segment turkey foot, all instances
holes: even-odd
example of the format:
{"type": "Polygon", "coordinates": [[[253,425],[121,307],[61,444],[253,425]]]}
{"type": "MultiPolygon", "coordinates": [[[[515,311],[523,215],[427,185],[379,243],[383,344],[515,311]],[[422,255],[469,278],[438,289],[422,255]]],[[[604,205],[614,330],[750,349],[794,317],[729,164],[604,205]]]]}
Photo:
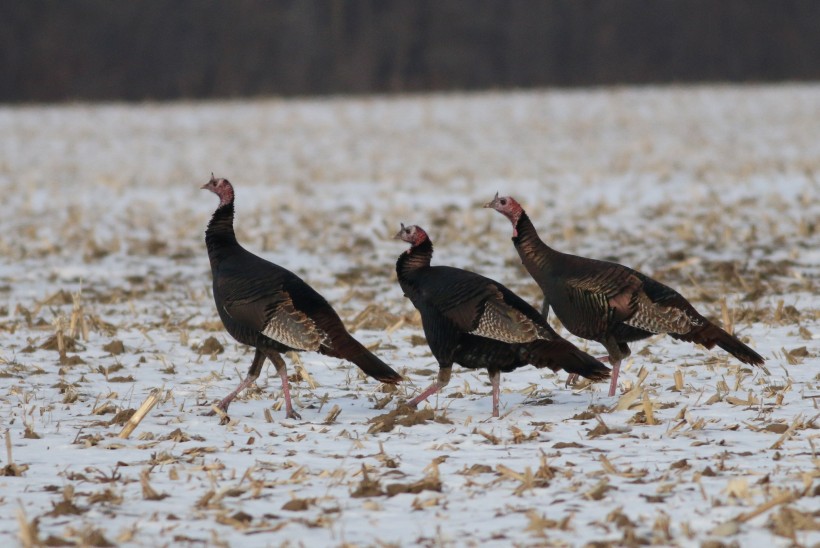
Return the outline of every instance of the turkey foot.
{"type": "Polygon", "coordinates": [[[211,417],[216,415],[220,415],[220,425],[225,425],[230,422],[230,418],[226,411],[222,408],[221,403],[215,403],[211,405],[212,410],[206,413],[205,412],[205,416],[211,417]]]}

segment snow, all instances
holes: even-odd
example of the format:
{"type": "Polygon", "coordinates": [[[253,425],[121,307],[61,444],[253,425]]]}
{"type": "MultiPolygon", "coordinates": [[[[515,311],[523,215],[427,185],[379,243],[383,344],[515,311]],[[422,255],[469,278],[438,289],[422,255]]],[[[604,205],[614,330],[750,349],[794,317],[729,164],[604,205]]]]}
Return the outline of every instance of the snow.
{"type": "MultiPolygon", "coordinates": [[[[126,105],[122,104],[0,107],[0,183],[7,211],[0,221],[0,331],[0,415],[13,460],[0,448],[0,478],[0,543],[40,541],[137,545],[579,545],[598,543],[698,546],[707,541],[776,546],[820,543],[817,441],[820,317],[820,181],[820,85],[779,86],[631,88],[415,96],[126,105]],[[743,365],[725,354],[659,337],[633,344],[617,397],[606,397],[607,383],[565,388],[565,375],[527,368],[502,376],[501,418],[493,420],[487,374],[456,368],[450,385],[430,401],[434,419],[381,432],[372,423],[431,382],[438,367],[421,337],[419,318],[395,282],[394,263],[406,244],[390,240],[401,222],[425,226],[437,247],[433,262],[467,268],[500,280],[536,305],[541,295],[520,266],[505,218],[480,206],[499,191],[522,202],[545,240],[564,251],[624,262],[677,288],[708,316],[726,321],[767,360],[765,370],[743,365]],[[252,354],[223,332],[213,305],[202,233],[217,200],[198,188],[213,173],[230,178],[237,190],[237,234],[246,247],[298,273],[329,299],[355,335],[409,379],[393,394],[348,363],[309,352],[287,359],[298,420],[285,420],[279,379],[267,363],[257,385],[233,402],[228,425],[204,414],[246,373],[252,354]],[[138,407],[156,388],[161,399],[128,440],[120,438],[115,412],[138,407]],[[58,331],[77,342],[63,355],[42,346],[58,331]],[[226,349],[213,356],[196,351],[211,336],[226,349]],[[366,473],[374,496],[356,498],[366,473]],[[102,348],[116,339],[125,345],[121,355],[102,348]]],[[[601,346],[570,337],[580,347],[600,356],[601,346]]]]}

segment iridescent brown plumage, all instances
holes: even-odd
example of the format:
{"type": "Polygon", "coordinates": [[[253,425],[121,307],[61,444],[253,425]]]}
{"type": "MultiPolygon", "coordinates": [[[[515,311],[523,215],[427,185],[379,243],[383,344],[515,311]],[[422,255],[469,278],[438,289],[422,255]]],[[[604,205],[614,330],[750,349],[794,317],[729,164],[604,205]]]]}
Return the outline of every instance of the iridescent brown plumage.
{"type": "Polygon", "coordinates": [[[717,345],[744,363],[762,366],[765,359],[739,340],[705,318],[681,295],[667,286],[623,265],[561,253],[546,245],[539,237],[532,223],[518,202],[511,197],[499,197],[497,193],[495,198],[483,206],[495,209],[509,219],[513,227],[513,242],[525,267],[544,293],[542,313],[546,319],[550,306],[568,331],[577,336],[599,342],[606,348],[613,371],[609,395],[615,395],[620,362],[631,353],[627,343],[646,338],[654,334],[664,333],[680,340],[698,343],[710,349],[717,345]]]}
{"type": "Polygon", "coordinates": [[[409,243],[411,247],[399,257],[396,267],[399,282],[405,294],[420,312],[427,342],[439,364],[438,380],[407,403],[413,407],[448,384],[454,362],[471,369],[488,369],[493,389],[493,416],[498,416],[500,374],[530,364],[555,370],[563,369],[596,380],[606,378],[610,371],[602,364],[559,336],[537,311],[500,283],[475,273],[447,266],[430,266],[433,250],[432,243],[424,230],[416,226],[403,227],[395,237],[409,243]]]}
{"type": "Polygon", "coordinates": [[[250,253],[237,242],[233,228],[234,210],[234,189],[226,179],[217,179],[212,176],[210,181],[201,187],[215,193],[220,199],[220,203],[207,227],[205,238],[213,277],[213,293],[218,313],[228,333],[241,343],[254,347],[256,351],[248,374],[235,390],[217,404],[224,412],[236,396],[257,379],[266,357],[273,362],[281,379],[287,417],[299,417],[292,407],[285,363],[280,354],[287,351],[314,351],[353,362],[367,374],[383,382],[393,384],[401,380],[401,376],[363,346],[348,333],[337,314],[324,298],[292,272],[250,253]]]}

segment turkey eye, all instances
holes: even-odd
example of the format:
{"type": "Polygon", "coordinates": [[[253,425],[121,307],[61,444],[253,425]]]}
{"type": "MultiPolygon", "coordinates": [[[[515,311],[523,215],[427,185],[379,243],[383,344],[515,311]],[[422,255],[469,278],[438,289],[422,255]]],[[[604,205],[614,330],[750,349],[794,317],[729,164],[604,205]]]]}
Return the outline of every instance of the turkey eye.
{"type": "Polygon", "coordinates": [[[507,203],[506,199],[501,199],[500,202],[502,206],[508,205],[507,204],[507,203]]]}

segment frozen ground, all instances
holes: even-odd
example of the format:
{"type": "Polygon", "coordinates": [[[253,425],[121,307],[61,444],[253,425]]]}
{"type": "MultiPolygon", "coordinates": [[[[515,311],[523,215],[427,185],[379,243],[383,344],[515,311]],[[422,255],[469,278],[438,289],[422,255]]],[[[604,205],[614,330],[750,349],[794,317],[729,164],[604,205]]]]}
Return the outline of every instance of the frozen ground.
{"type": "MultiPolygon", "coordinates": [[[[820,489],[818,415],[820,344],[820,86],[629,89],[323,100],[0,108],[0,184],[6,212],[0,220],[0,425],[0,544],[315,546],[367,545],[478,546],[549,545],[809,546],[820,542],[820,489]],[[394,262],[405,246],[390,239],[401,222],[424,225],[436,243],[435,263],[467,267],[501,280],[535,304],[540,294],[518,264],[506,219],[479,206],[498,190],[522,201],[545,239],[561,250],[622,261],[676,287],[703,312],[730,326],[768,360],[766,371],[743,366],[723,353],[660,338],[635,344],[617,398],[606,397],[606,383],[567,390],[564,376],[527,368],[502,377],[502,418],[492,420],[487,374],[460,370],[428,410],[405,416],[387,415],[433,378],[437,367],[422,337],[418,317],[395,283],[394,262]],[[229,425],[204,415],[210,403],[230,392],[250,365],[251,353],[224,334],[212,304],[203,230],[217,200],[198,188],[212,173],[230,178],[237,188],[237,235],[248,248],[299,273],[328,298],[357,336],[410,379],[394,393],[363,377],[349,364],[309,353],[288,361],[300,420],[284,420],[280,385],[269,364],[254,389],[233,403],[229,425]],[[118,437],[124,421],[156,388],[160,401],[127,440],[118,437]]],[[[572,338],[597,355],[603,348],[572,338]]]]}

